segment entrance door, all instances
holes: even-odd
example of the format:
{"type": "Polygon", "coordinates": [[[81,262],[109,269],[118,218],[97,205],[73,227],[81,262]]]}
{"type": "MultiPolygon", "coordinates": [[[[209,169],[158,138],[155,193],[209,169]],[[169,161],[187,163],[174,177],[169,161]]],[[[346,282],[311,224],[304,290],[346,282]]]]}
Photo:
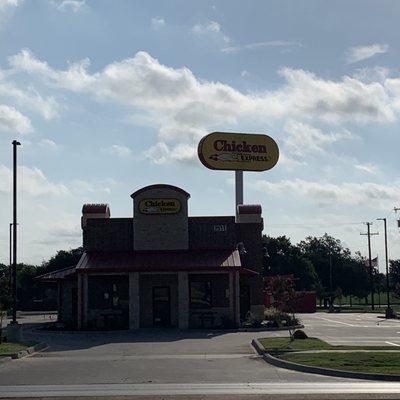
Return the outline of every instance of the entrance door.
{"type": "Polygon", "coordinates": [[[156,327],[163,327],[170,326],[171,322],[170,295],[170,288],[166,286],[167,287],[153,287],[153,325],[156,327]]]}

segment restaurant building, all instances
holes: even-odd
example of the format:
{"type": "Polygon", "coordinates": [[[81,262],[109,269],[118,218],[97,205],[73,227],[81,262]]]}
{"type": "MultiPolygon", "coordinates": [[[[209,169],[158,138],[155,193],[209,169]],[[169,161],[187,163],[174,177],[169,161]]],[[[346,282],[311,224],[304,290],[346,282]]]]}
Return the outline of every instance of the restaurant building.
{"type": "Polygon", "coordinates": [[[189,193],[173,185],[157,184],[138,189],[131,196],[133,203],[133,217],[111,219],[109,206],[105,204],[84,204],[82,212],[83,255],[76,266],[49,273],[40,277],[42,281],[58,282],[58,320],[63,326],[81,329],[133,329],[153,327],[202,328],[237,327],[249,311],[258,316],[263,315],[262,244],[263,223],[260,205],[238,205],[237,216],[220,216],[192,217],[188,216],[189,193]]]}

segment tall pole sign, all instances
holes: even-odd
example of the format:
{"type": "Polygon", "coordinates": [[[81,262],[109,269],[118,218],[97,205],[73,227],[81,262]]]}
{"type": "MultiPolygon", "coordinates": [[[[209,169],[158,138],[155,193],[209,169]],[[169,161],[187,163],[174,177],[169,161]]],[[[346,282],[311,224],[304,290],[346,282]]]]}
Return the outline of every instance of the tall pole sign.
{"type": "Polygon", "coordinates": [[[255,171],[259,172],[268,170],[274,167],[278,161],[279,157],[279,150],[277,144],[270,136],[262,134],[229,133],[227,132],[213,132],[202,138],[198,146],[198,156],[203,165],[210,169],[219,170],[231,170],[235,171],[235,194],[236,214],[238,205],[243,203],[243,171],[255,171]]]}

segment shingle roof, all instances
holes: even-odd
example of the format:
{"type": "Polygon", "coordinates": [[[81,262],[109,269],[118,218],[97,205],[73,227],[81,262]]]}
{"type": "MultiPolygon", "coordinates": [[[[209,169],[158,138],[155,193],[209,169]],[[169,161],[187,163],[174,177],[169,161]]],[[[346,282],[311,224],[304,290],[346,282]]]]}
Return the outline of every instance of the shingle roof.
{"type": "Polygon", "coordinates": [[[111,272],[138,271],[143,272],[150,271],[157,272],[180,271],[220,271],[232,269],[235,270],[244,270],[241,266],[240,256],[238,250],[193,250],[171,251],[145,252],[100,252],[84,253],[76,268],[77,272],[83,271],[87,272],[92,271],[111,272]]]}
{"type": "Polygon", "coordinates": [[[41,281],[51,282],[54,282],[59,280],[63,280],[67,278],[72,277],[75,273],[76,266],[72,266],[70,267],[69,267],[50,272],[36,277],[34,278],[41,281]]]}

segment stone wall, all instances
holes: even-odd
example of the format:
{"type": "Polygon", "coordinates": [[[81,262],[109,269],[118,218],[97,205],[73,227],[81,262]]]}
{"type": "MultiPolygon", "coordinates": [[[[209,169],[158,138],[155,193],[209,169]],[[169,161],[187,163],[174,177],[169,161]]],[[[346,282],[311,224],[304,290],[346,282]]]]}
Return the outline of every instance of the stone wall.
{"type": "Polygon", "coordinates": [[[188,249],[189,238],[188,225],[188,215],[187,196],[180,190],[176,190],[172,187],[165,187],[157,188],[140,191],[134,198],[134,219],[133,223],[134,227],[134,250],[138,251],[149,250],[153,251],[158,250],[171,250],[188,249]],[[171,214],[148,214],[142,213],[139,209],[140,202],[146,199],[175,199],[179,200],[181,206],[179,212],[171,214]]]}

